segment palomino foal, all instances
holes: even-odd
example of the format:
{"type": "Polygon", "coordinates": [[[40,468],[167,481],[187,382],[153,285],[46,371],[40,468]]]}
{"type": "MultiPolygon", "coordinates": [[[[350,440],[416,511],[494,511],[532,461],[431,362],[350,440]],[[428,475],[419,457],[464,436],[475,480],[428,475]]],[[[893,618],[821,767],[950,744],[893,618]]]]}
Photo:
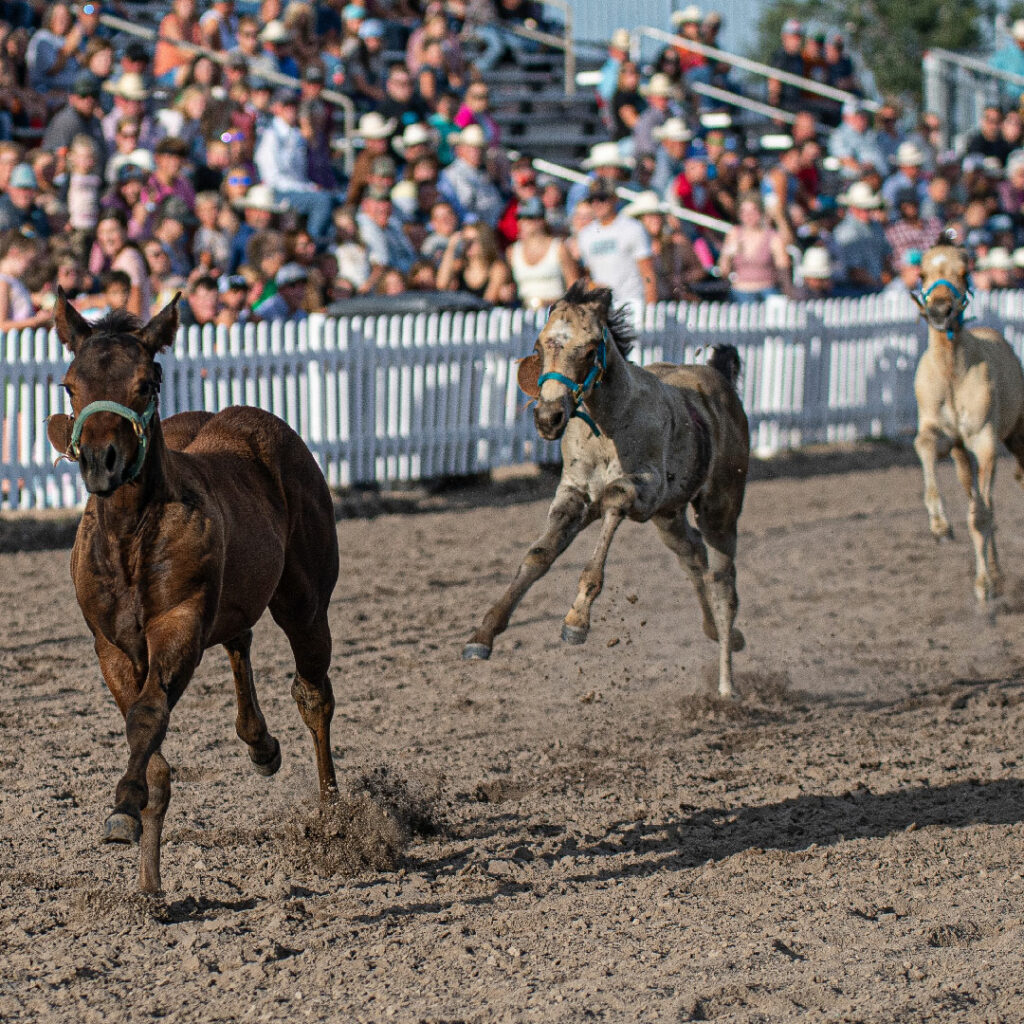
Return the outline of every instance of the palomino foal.
{"type": "Polygon", "coordinates": [[[591,606],[602,589],[605,563],[613,537],[624,519],[654,522],[662,539],[690,575],[702,609],[704,634],[719,643],[719,695],[733,694],[731,653],[744,647],[743,635],[733,625],[737,607],[734,558],[749,457],[748,423],[734,386],[739,367],[738,355],[732,346],[718,351],[711,367],[656,364],[644,370],[625,359],[632,339],[623,311],[610,312],[611,291],[577,284],[554,306],[536,344],[536,353],[520,362],[519,381],[524,391],[536,399],[535,420],[539,433],[548,440],[561,439],[563,470],[544,533],[529,549],[510,587],[489,611],[463,651],[465,658],[486,658],[522,597],[582,529],[601,518],[602,528],[598,543],[581,576],[577,597],[565,618],[561,637],[568,643],[583,643],[590,628],[591,606]],[[687,507],[693,505],[697,529],[688,520],[687,507]]]}
{"type": "Polygon", "coordinates": [[[969,299],[967,279],[968,262],[965,250],[952,245],[939,245],[927,251],[922,260],[922,289],[915,297],[928,324],[928,346],[919,363],[914,381],[918,408],[918,428],[915,444],[923,469],[925,502],[933,535],[939,540],[953,535],[936,484],[935,467],[938,458],[950,452],[969,502],[967,522],[976,557],[975,594],[982,605],[1002,592],[1002,579],[995,545],[992,491],[999,445],[1002,440],[1024,468],[1024,374],[1015,354],[1000,332],[984,327],[965,329],[962,315],[969,299]]]}
{"type": "Polygon", "coordinates": [[[332,651],[327,612],[339,567],[332,499],[319,467],[298,435],[280,419],[255,408],[233,407],[217,414],[185,412],[162,424],[157,410],[161,371],[154,357],[173,342],[178,325],[177,297],[146,326],[120,311],[92,326],[77,313],[60,290],[54,316],[59,337],[74,357],[64,379],[74,416],[51,416],[47,432],[57,450],[78,462],[89,497],[72,552],[71,571],[79,605],[92,635],[103,676],[126,722],[129,758],[103,831],[106,842],[141,842],[139,886],[146,893],[160,891],[160,837],[170,797],[170,769],[160,750],[172,711],[209,646],[223,645],[229,654],[237,698],[236,728],[258,773],[272,775],[282,763],[279,742],[269,733],[257,700],[250,657],[252,628],[267,607],[290,641],[296,667],[292,693],[313,738],[322,800],[337,792],[328,731],[335,704],[327,674],[332,651]]]}

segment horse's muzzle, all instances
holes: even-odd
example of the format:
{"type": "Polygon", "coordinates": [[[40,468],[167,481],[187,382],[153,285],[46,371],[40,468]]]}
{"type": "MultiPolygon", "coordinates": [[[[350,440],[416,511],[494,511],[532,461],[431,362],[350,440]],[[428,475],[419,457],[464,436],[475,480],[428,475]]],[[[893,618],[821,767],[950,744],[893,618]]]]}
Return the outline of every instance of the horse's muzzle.
{"type": "Polygon", "coordinates": [[[571,413],[567,397],[552,401],[540,399],[534,409],[535,424],[539,434],[546,440],[558,440],[564,432],[568,423],[571,413]]]}
{"type": "Polygon", "coordinates": [[[928,324],[940,330],[947,330],[955,315],[952,301],[944,298],[938,298],[935,300],[927,303],[925,307],[925,316],[928,324]]]}
{"type": "Polygon", "coordinates": [[[103,444],[95,445],[81,444],[79,462],[83,482],[88,492],[103,497],[111,495],[123,482],[126,460],[116,443],[108,442],[103,444]]]}

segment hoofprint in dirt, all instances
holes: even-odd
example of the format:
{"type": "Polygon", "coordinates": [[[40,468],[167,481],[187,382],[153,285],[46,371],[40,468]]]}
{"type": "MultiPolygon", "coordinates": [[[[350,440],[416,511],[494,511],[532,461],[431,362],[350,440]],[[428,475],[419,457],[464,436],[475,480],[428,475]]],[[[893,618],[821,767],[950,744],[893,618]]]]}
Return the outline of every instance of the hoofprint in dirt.
{"type": "MultiPolygon", "coordinates": [[[[967,535],[936,545],[920,507],[920,471],[914,466],[750,483],[737,556],[747,650],[735,659],[741,701],[723,705],[708,695],[715,646],[703,637],[693,589],[648,526],[623,526],[586,647],[560,644],[560,624],[593,541],[585,535],[529,594],[491,662],[462,663],[464,636],[542,523],[547,501],[340,522],[343,572],[333,606],[336,758],[343,778],[387,778],[433,800],[440,833],[413,835],[398,869],[317,875],[302,844],[325,841],[308,803],[316,794],[305,731],[289,696],[286,640],[268,621],[258,627],[254,655],[262,706],[284,749],[284,768],[270,781],[254,775],[233,728],[233,695],[226,657],[209,655],[180,705],[164,748],[177,779],[165,834],[165,896],[144,899],[133,892],[133,856],[98,841],[124,738],[122,721],[105,691],[67,579],[67,550],[0,555],[0,950],[0,1020],[13,1021],[169,1020],[452,1021],[1021,1021],[1024,1008],[1024,500],[1003,460],[996,485],[998,524],[1009,595],[993,621],[978,615],[962,578],[971,558],[967,535]]],[[[960,496],[948,462],[939,477],[953,510],[960,496]]]]}

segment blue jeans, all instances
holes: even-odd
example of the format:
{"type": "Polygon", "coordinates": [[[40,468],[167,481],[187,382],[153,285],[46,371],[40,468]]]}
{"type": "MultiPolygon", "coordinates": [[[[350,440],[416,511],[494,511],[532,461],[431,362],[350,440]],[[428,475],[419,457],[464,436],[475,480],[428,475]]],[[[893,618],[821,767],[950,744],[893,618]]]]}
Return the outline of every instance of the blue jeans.
{"type": "Polygon", "coordinates": [[[730,292],[730,301],[740,304],[749,304],[764,301],[767,297],[780,294],[777,288],[769,288],[758,291],[738,291],[734,289],[730,292]]]}
{"type": "Polygon", "coordinates": [[[283,202],[293,210],[306,216],[306,226],[309,233],[318,244],[329,241],[331,234],[332,197],[330,192],[320,191],[279,190],[275,189],[275,199],[283,202]]]}
{"type": "Polygon", "coordinates": [[[488,72],[495,68],[507,49],[521,53],[536,52],[537,44],[531,40],[526,39],[495,25],[481,25],[475,31],[476,38],[483,42],[485,49],[473,62],[479,72],[488,72]]]}

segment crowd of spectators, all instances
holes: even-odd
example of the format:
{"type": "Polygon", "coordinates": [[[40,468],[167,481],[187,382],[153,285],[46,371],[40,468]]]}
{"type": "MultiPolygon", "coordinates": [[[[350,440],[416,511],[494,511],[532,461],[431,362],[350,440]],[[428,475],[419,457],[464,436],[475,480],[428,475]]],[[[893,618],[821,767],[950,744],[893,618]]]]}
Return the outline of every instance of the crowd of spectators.
{"type": "MultiPolygon", "coordinates": [[[[685,47],[687,38],[715,47],[722,17],[690,6],[672,15],[680,39],[644,68],[630,60],[628,32],[615,32],[592,100],[608,131],[580,165],[587,179],[568,188],[562,179],[538,173],[529,154],[509,150],[490,108],[489,72],[538,45],[513,29],[543,27],[541,6],[529,0],[334,0],[170,1],[155,46],[108,31],[99,5],[0,0],[0,330],[48,325],[59,285],[89,318],[122,306],[144,319],[180,291],[183,324],[302,318],[353,297],[460,291],[494,304],[550,305],[581,275],[612,288],[616,301],[724,299],[754,303],[777,293],[801,298],[913,288],[921,253],[950,228],[975,256],[974,288],[1017,287],[1024,271],[1024,129],[1019,109],[986,108],[978,130],[954,149],[943,149],[939,116],[927,113],[911,126],[895,104],[836,103],[787,81],[769,79],[766,98],[796,116],[765,127],[771,150],[710,109],[701,84],[739,90],[731,69],[685,47]],[[340,111],[325,90],[347,95],[358,111],[355,161],[348,163],[340,111]],[[695,224],[681,210],[713,219],[695,224]]],[[[780,70],[856,93],[859,85],[840,34],[815,32],[787,20],[773,64],[780,70]]],[[[130,17],[132,0],[121,0],[108,11],[130,17]]],[[[1024,22],[1012,34],[1024,46],[1024,22]]]]}

